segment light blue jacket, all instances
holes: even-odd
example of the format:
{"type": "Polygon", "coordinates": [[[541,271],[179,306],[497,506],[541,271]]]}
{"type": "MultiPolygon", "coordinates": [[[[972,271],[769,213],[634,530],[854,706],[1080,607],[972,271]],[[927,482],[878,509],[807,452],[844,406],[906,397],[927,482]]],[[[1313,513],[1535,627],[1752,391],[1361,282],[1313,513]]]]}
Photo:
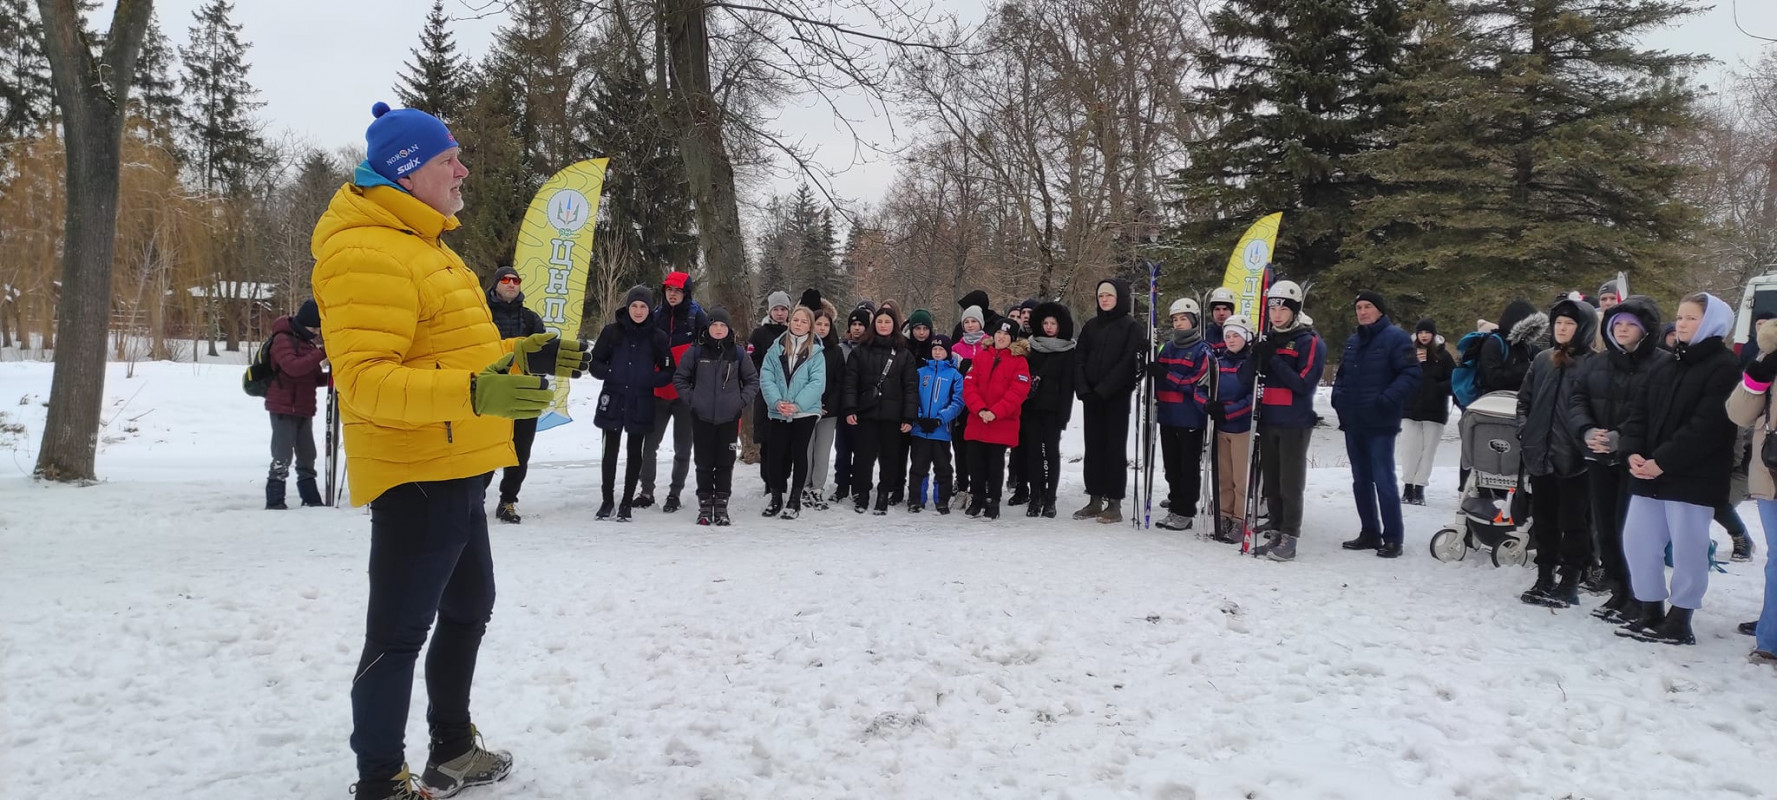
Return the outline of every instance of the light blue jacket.
{"type": "Polygon", "coordinates": [[[782,415],[777,410],[777,403],[788,400],[799,408],[796,418],[821,416],[826,380],[825,353],[818,344],[811,344],[811,355],[797,365],[793,374],[786,375],[787,355],[780,337],[767,352],[762,363],[760,379],[760,392],[771,420],[789,421],[793,418],[782,415]]]}

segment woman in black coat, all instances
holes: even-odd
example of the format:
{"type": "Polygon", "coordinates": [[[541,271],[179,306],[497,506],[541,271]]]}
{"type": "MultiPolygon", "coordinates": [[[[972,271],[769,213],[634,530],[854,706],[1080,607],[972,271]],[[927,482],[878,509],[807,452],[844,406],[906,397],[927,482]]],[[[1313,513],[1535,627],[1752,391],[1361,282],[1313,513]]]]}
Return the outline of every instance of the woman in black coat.
{"type": "Polygon", "coordinates": [[[886,306],[876,311],[863,341],[854,349],[846,364],[842,403],[846,424],[854,427],[854,459],[852,479],[855,511],[862,513],[871,507],[872,472],[880,465],[879,491],[872,514],[885,515],[891,490],[904,484],[906,458],[900,453],[903,434],[912,431],[911,423],[918,411],[918,386],[917,363],[900,331],[900,322],[894,308],[886,306]]]}
{"type": "Polygon", "coordinates": [[[622,437],[627,433],[629,440],[626,452],[625,491],[615,519],[620,522],[628,522],[643,460],[643,444],[654,422],[653,390],[671,382],[675,368],[666,333],[651,323],[653,294],[649,287],[638,285],[627,292],[626,307],[617,312],[615,321],[605,326],[596,340],[591,357],[591,374],[603,382],[594,419],[595,425],[605,431],[602,467],[602,503],[595,517],[601,520],[611,518],[616,465],[622,437]]]}
{"type": "Polygon", "coordinates": [[[1417,361],[1421,370],[1421,380],[1405,404],[1402,429],[1397,446],[1397,460],[1400,464],[1403,487],[1403,503],[1425,505],[1424,492],[1448,418],[1452,394],[1451,383],[1454,361],[1437,330],[1435,322],[1428,318],[1418,321],[1413,339],[1417,361]]]}
{"type": "Polygon", "coordinates": [[[1714,509],[1727,500],[1737,428],[1726,413],[1726,402],[1741,374],[1736,359],[1725,343],[1735,320],[1730,306],[1714,296],[1701,293],[1687,297],[1679,304],[1673,358],[1652,367],[1643,390],[1632,401],[1621,439],[1632,479],[1624,533],[1624,546],[1636,601],[1640,602],[1639,617],[1617,633],[1646,641],[1672,644],[1695,644],[1690,619],[1706,593],[1709,575],[1709,529],[1714,509]],[[1672,565],[1670,592],[1667,587],[1665,560],[1669,545],[1672,565]],[[1670,614],[1664,604],[1670,598],[1670,614]]]}
{"type": "Polygon", "coordinates": [[[1073,318],[1067,306],[1057,301],[1038,304],[1032,314],[1033,327],[1027,359],[1032,385],[1023,407],[1020,431],[1021,448],[1026,460],[1025,472],[1030,484],[1030,497],[1025,516],[1054,518],[1060,466],[1060,438],[1070,419],[1074,403],[1073,383],[1076,353],[1073,318]]]}
{"type": "Polygon", "coordinates": [[[1077,344],[1074,390],[1084,403],[1085,445],[1084,474],[1089,503],[1074,513],[1074,519],[1095,519],[1102,523],[1121,522],[1121,502],[1125,496],[1129,474],[1127,466],[1132,397],[1137,385],[1143,355],[1148,346],[1148,332],[1132,318],[1133,302],[1129,283],[1120,279],[1108,279],[1096,285],[1097,315],[1083,325],[1077,344]]]}
{"type": "Polygon", "coordinates": [[[1583,367],[1591,357],[1597,315],[1589,304],[1570,299],[1559,301],[1551,310],[1553,345],[1537,355],[1518,394],[1517,417],[1523,471],[1529,475],[1532,502],[1531,535],[1535,547],[1538,576],[1533,586],[1519,598],[1525,603],[1560,608],[1577,605],[1580,580],[1593,562],[1591,535],[1587,525],[1588,493],[1584,453],[1586,449],[1567,423],[1567,408],[1583,367]]]}
{"type": "Polygon", "coordinates": [[[1567,408],[1567,427],[1585,446],[1592,532],[1611,597],[1592,615],[1614,624],[1631,621],[1619,615],[1632,601],[1630,576],[1623,552],[1622,529],[1628,502],[1628,472],[1621,446],[1621,432],[1627,420],[1631,399],[1639,395],[1652,368],[1671,357],[1671,353],[1659,347],[1657,338],[1662,328],[1661,312],[1653,299],[1639,295],[1626,298],[1609,312],[1604,321],[1605,350],[1585,363],[1576,378],[1567,408]]]}

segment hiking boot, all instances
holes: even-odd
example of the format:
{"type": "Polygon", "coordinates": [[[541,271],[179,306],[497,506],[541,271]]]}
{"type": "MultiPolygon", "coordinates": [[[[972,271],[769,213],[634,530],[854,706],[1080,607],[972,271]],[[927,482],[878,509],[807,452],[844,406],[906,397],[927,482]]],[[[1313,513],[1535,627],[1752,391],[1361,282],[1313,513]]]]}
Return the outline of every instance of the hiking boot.
{"type": "Polygon", "coordinates": [[[965,510],[971,506],[973,502],[973,494],[966,489],[958,489],[952,498],[951,505],[952,510],[965,510]]]}
{"type": "Polygon", "coordinates": [[[1101,524],[1113,524],[1123,522],[1124,518],[1120,511],[1121,503],[1117,500],[1108,500],[1094,519],[1101,524]]]}
{"type": "Polygon", "coordinates": [[[1556,581],[1555,568],[1551,566],[1538,567],[1538,573],[1533,586],[1519,595],[1522,603],[1534,605],[1549,605],[1549,593],[1554,589],[1556,581]]]}
{"type": "Polygon", "coordinates": [[[1036,518],[1040,516],[1042,509],[1042,503],[1034,501],[1027,504],[1025,515],[1028,518],[1036,518]]]}
{"type": "Polygon", "coordinates": [[[1777,654],[1762,650],[1755,649],[1748,655],[1748,662],[1754,664],[1768,666],[1777,666],[1777,654]]]}
{"type": "Polygon", "coordinates": [[[401,772],[392,779],[373,781],[360,781],[353,786],[350,791],[358,800],[430,800],[414,784],[407,766],[403,765],[401,772]]]}
{"type": "Polygon", "coordinates": [[[799,518],[801,509],[800,501],[792,500],[783,510],[778,516],[784,520],[795,520],[799,518]]]}
{"type": "Polygon", "coordinates": [[[647,508],[654,505],[655,499],[650,489],[637,495],[630,501],[629,506],[632,508],[647,508]]]}
{"type": "Polygon", "coordinates": [[[1178,531],[1187,531],[1193,528],[1193,518],[1170,511],[1166,517],[1155,523],[1157,527],[1167,530],[1178,531]]]}
{"type": "Polygon", "coordinates": [[[1390,559],[1399,558],[1404,552],[1403,544],[1398,542],[1392,543],[1386,542],[1375,550],[1375,555],[1381,558],[1390,559]]]}
{"type": "Polygon", "coordinates": [[[823,511],[828,510],[829,506],[822,493],[818,490],[808,490],[806,498],[803,505],[818,511],[823,511]]]}
{"type": "Polygon", "coordinates": [[[769,501],[761,516],[766,517],[776,517],[784,508],[783,494],[775,492],[772,493],[769,501]]]}
{"type": "Polygon", "coordinates": [[[496,519],[504,523],[511,524],[521,524],[522,518],[516,510],[516,506],[515,502],[503,502],[498,504],[496,511],[496,519]]]}
{"type": "Polygon", "coordinates": [[[891,491],[887,498],[887,505],[892,506],[901,505],[905,500],[904,490],[898,489],[891,491]]]}
{"type": "Polygon", "coordinates": [[[1295,560],[1298,536],[1286,533],[1280,533],[1274,544],[1266,548],[1264,554],[1266,558],[1275,561],[1285,562],[1295,560]]]}
{"type": "Polygon", "coordinates": [[[1609,590],[1610,595],[1606,602],[1591,612],[1592,617],[1618,624],[1629,621],[1621,618],[1620,614],[1631,600],[1631,596],[1626,587],[1611,581],[1609,590]]]}
{"type": "Polygon", "coordinates": [[[472,741],[468,751],[444,763],[429,763],[418,783],[418,789],[427,796],[435,799],[452,797],[465,788],[491,784],[506,778],[511,773],[513,758],[509,752],[501,750],[487,750],[482,745],[480,734],[472,728],[472,741]]]}
{"type": "Polygon", "coordinates": [[[1373,533],[1361,532],[1356,538],[1341,543],[1342,549],[1355,551],[1366,550],[1376,550],[1383,546],[1384,542],[1381,536],[1373,533]]]}
{"type": "Polygon", "coordinates": [[[906,509],[908,513],[913,514],[923,513],[924,506],[915,500],[907,503],[906,509]]]}
{"type": "Polygon", "coordinates": [[[320,507],[325,505],[316,484],[313,479],[304,479],[297,482],[298,493],[303,507],[320,507]]]}
{"type": "Polygon", "coordinates": [[[1753,560],[1756,548],[1750,536],[1744,532],[1736,534],[1729,534],[1733,545],[1730,558],[1731,562],[1749,562],[1753,560]]]}
{"type": "Polygon", "coordinates": [[[1052,519],[1057,516],[1057,511],[1054,500],[1051,498],[1045,500],[1042,505],[1041,517],[1052,519]]]}
{"type": "Polygon", "coordinates": [[[679,494],[675,492],[668,496],[661,509],[662,513],[674,513],[682,508],[681,501],[679,494]]]}
{"type": "Polygon", "coordinates": [[[1104,510],[1104,503],[1102,498],[1098,496],[1090,496],[1088,504],[1072,514],[1073,519],[1078,520],[1085,520],[1097,517],[1104,510]]]}
{"type": "Polygon", "coordinates": [[[1217,517],[1216,532],[1212,535],[1212,540],[1226,544],[1238,544],[1242,541],[1239,532],[1241,521],[1236,519],[1224,517],[1217,517]]]}
{"type": "Polygon", "coordinates": [[[615,518],[616,522],[630,522],[632,518],[633,501],[626,500],[618,506],[615,518]]]}
{"type": "Polygon", "coordinates": [[[610,519],[613,513],[614,504],[612,499],[607,496],[602,502],[595,514],[595,519],[600,520],[606,520],[610,519]]]}
{"type": "Polygon", "coordinates": [[[845,486],[837,486],[832,496],[828,498],[829,502],[841,502],[851,496],[850,488],[845,486]]]}
{"type": "Polygon", "coordinates": [[[984,511],[986,503],[985,499],[977,499],[969,505],[965,513],[966,516],[971,519],[980,517],[984,511]]]}
{"type": "Polygon", "coordinates": [[[1659,625],[1644,630],[1632,636],[1639,641],[1677,645],[1696,645],[1696,640],[1691,628],[1691,619],[1694,610],[1673,606],[1659,625]]]}
{"type": "Polygon", "coordinates": [[[949,515],[952,509],[950,503],[941,503],[934,506],[934,511],[940,515],[949,515]]]}
{"type": "Polygon", "coordinates": [[[987,520],[997,520],[1000,516],[1000,503],[996,501],[989,501],[984,508],[983,515],[987,520]]]}
{"type": "Polygon", "coordinates": [[[854,511],[859,514],[862,514],[869,510],[869,496],[868,492],[860,492],[854,496],[854,511]]]}

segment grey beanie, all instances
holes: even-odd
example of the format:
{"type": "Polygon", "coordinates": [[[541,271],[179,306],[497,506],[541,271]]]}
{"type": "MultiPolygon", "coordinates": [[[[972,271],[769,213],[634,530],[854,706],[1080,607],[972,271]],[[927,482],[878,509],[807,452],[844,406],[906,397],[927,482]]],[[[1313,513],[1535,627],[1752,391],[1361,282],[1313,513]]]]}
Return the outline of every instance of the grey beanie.
{"type": "Polygon", "coordinates": [[[775,291],[770,294],[768,298],[767,310],[779,307],[791,308],[792,302],[790,297],[786,291],[775,291]]]}
{"type": "Polygon", "coordinates": [[[626,293],[625,306],[639,301],[651,306],[654,304],[654,295],[652,289],[648,286],[639,284],[634,286],[626,293]]]}
{"type": "Polygon", "coordinates": [[[963,310],[961,317],[963,320],[974,319],[985,327],[984,312],[980,306],[969,306],[963,310]]]}

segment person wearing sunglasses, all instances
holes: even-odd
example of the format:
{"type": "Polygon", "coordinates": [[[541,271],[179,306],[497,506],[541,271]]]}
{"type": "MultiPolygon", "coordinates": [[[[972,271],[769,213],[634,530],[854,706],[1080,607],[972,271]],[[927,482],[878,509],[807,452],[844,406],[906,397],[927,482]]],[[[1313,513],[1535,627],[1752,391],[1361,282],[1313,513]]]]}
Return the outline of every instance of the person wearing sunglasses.
{"type": "MultiPolygon", "coordinates": [[[[495,281],[487,296],[490,312],[502,339],[516,339],[546,332],[540,314],[526,307],[522,286],[522,278],[512,266],[502,266],[495,271],[495,281]]],[[[516,507],[519,492],[527,474],[529,460],[537,429],[537,419],[513,420],[513,443],[518,463],[502,470],[495,517],[505,524],[521,524],[522,518],[516,507]]],[[[493,472],[484,475],[484,483],[492,485],[493,472]]]]}

